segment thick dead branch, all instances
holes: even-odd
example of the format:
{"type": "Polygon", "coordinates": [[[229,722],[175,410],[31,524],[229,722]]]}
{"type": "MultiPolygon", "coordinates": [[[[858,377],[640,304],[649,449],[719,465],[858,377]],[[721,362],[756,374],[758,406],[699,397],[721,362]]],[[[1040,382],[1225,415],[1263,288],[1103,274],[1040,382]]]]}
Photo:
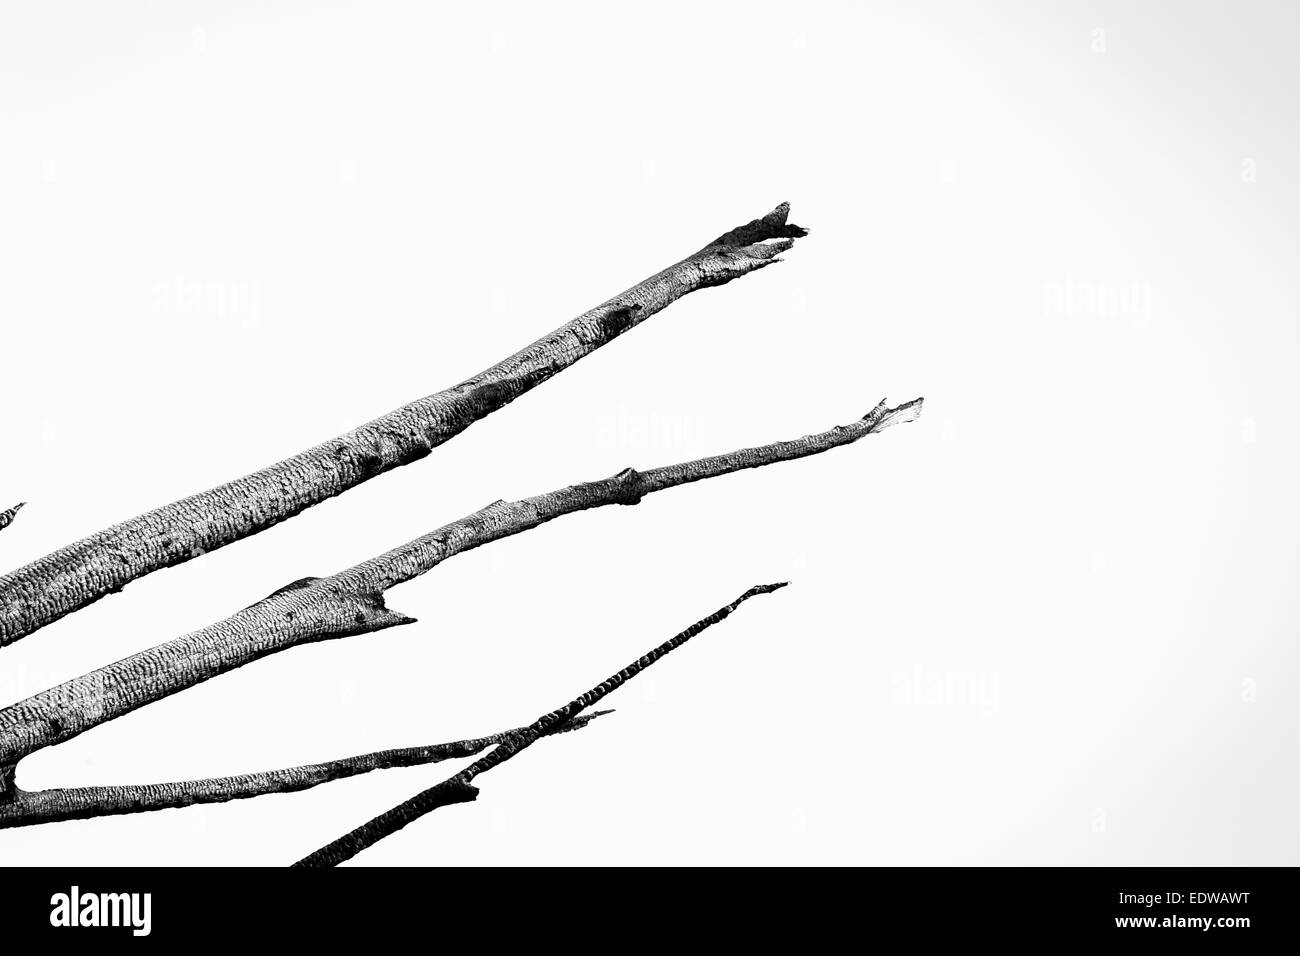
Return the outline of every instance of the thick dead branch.
{"type": "Polygon", "coordinates": [[[787,585],[783,582],[753,587],[735,600],[654,649],[633,663],[562,707],[545,715],[526,728],[508,734],[491,752],[452,777],[373,819],[299,861],[295,867],[331,867],[347,860],[431,811],[446,805],[474,801],[480,791],[472,783],[477,776],[505,762],[543,737],[578,717],[582,712],[657,661],[709,627],[729,616],[738,606],[751,597],[773,592],[787,585]]]}
{"type": "MultiPolygon", "coordinates": [[[[422,765],[471,756],[526,731],[524,727],[494,735],[420,747],[387,750],[310,765],[224,777],[141,785],[118,785],[27,791],[14,787],[6,799],[0,795],[0,829],[175,808],[306,790],[323,784],[377,770],[422,765]]],[[[551,733],[563,733],[582,728],[592,720],[611,711],[596,711],[555,727],[551,733]]]]}
{"type": "Polygon", "coordinates": [[[432,449],[694,290],[722,284],[768,265],[807,231],[787,222],[788,203],[724,235],[697,252],[564,325],[528,347],[458,385],[405,406],[345,434],[257,472],[134,518],[60,549],[0,579],[0,647],[7,645],[151,572],[180,563],[266,529],[375,476],[427,456],[432,449]]]}
{"type": "Polygon", "coordinates": [[[569,486],[546,494],[511,502],[499,501],[387,553],[330,577],[301,579],[223,621],[120,660],[0,710],[0,768],[15,766],[22,757],[65,741],[126,713],[273,653],[301,644],[365,633],[414,622],[408,617],[385,607],[384,592],[423,574],[453,555],[528,530],[560,516],[608,504],[633,505],[656,491],[745,469],[813,455],[854,441],[920,415],[921,398],[892,409],[883,402],[860,420],[818,434],[641,472],[629,468],[608,479],[569,486]]]}
{"type": "Polygon", "coordinates": [[[25,501],[20,503],[0,513],[0,531],[11,525],[18,512],[26,505],[25,501]]]}

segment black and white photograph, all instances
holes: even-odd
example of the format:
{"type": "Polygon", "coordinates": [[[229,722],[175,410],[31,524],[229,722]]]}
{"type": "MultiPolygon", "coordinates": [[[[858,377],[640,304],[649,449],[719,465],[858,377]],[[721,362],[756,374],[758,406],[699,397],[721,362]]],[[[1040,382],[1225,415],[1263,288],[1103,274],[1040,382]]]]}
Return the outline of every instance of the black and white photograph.
{"type": "Polygon", "coordinates": [[[1300,495],[1300,7],[1285,0],[695,3],[0,0],[0,921],[50,940],[190,939],[204,922],[188,889],[225,902],[237,868],[247,916],[438,890],[446,908],[473,913],[484,869],[519,894],[561,867],[551,906],[591,884],[594,910],[613,884],[586,869],[656,868],[689,898],[716,892],[715,869],[795,905],[870,907],[872,929],[928,924],[954,941],[1124,939],[1256,945],[1289,922],[1281,884],[1300,861],[1300,495]],[[816,896],[805,870],[826,871],[838,888],[816,896]],[[358,870],[311,879],[283,868],[358,870]]]}

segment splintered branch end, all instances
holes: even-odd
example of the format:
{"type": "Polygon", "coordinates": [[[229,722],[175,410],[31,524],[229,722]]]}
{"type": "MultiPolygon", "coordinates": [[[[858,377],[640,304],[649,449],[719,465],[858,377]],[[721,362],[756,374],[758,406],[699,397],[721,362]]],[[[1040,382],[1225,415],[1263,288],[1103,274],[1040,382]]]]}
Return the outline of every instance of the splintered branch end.
{"type": "Polygon", "coordinates": [[[158,508],[98,532],[0,577],[0,591],[17,596],[0,615],[0,648],[18,640],[148,574],[187,561],[252,535],[390,470],[424,458],[439,445],[692,292],[722,284],[772,262],[785,243],[806,233],[787,222],[788,206],[784,205],[651,275],[596,308],[585,312],[469,379],[405,405],[336,437],[250,474],[158,508]],[[261,501],[277,500],[275,508],[263,508],[261,501]]]}
{"type": "Polygon", "coordinates": [[[782,203],[766,215],[727,232],[699,251],[695,257],[702,274],[701,284],[705,286],[723,285],[733,279],[764,268],[780,261],[779,254],[791,248],[795,239],[808,235],[808,229],[788,222],[789,203],[782,203]]]}
{"type": "Polygon", "coordinates": [[[722,235],[706,248],[747,246],[775,239],[792,239],[805,237],[809,233],[806,228],[787,222],[791,204],[787,202],[783,202],[765,215],[722,235]]]}
{"type": "Polygon", "coordinates": [[[881,431],[892,426],[917,420],[920,416],[924,400],[923,398],[917,398],[894,408],[889,408],[886,399],[882,399],[880,403],[862,419],[869,425],[869,431],[873,433],[881,431]]]}
{"type": "Polygon", "coordinates": [[[301,644],[353,636],[412,623],[414,618],[385,607],[382,595],[392,587],[426,572],[453,555],[528,530],[562,515],[608,505],[630,505],[657,491],[744,470],[810,456],[857,441],[879,429],[916,417],[920,401],[891,410],[882,406],[865,418],[814,435],[647,470],[627,469],[609,478],[574,485],[515,502],[498,502],[352,568],[323,579],[302,579],[221,622],[141,652],[0,710],[0,761],[12,762],[247,663],[301,644]],[[86,697],[87,686],[97,689],[86,697]]]}

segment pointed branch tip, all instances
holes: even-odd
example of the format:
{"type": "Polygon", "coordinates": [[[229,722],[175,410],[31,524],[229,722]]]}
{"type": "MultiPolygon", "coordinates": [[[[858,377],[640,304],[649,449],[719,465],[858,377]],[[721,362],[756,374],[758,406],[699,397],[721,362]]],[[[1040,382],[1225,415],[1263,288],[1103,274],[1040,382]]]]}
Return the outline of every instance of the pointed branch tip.
{"type": "Polygon", "coordinates": [[[26,502],[21,502],[16,505],[4,511],[0,512],[0,529],[4,529],[10,525],[19,511],[26,505],[26,502]]]}

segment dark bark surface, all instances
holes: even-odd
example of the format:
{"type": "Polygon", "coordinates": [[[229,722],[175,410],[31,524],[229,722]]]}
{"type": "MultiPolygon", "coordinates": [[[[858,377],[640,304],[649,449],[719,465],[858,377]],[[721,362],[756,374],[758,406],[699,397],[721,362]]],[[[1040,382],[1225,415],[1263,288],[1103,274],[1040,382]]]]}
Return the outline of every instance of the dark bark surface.
{"type": "MultiPolygon", "coordinates": [[[[426,746],[386,750],[314,764],[222,777],[139,785],[115,785],[29,791],[15,788],[0,796],[0,829],[175,808],[307,790],[323,784],[377,770],[424,765],[477,754],[526,730],[526,727],[488,736],[426,746]]],[[[576,730],[609,711],[595,711],[553,728],[552,734],[576,730]]]]}
{"type": "Polygon", "coordinates": [[[647,495],[679,485],[816,454],[847,444],[920,415],[921,398],[892,409],[883,402],[860,420],[813,435],[644,471],[627,469],[607,479],[574,485],[514,502],[499,501],[391,551],[327,578],[303,578],[220,622],[130,656],[0,710],[0,767],[14,767],[22,757],[72,738],[96,726],[270,654],[306,643],[360,634],[414,622],[412,618],[386,607],[385,592],[434,568],[449,557],[531,529],[563,515],[606,505],[635,505],[647,495]]]}
{"type": "Polygon", "coordinates": [[[7,528],[12,524],[18,512],[26,505],[25,501],[20,503],[0,513],[0,530],[7,528]]]}
{"type": "Polygon", "coordinates": [[[479,791],[472,781],[487,771],[504,763],[545,736],[579,718],[582,712],[657,661],[713,625],[725,619],[749,598],[779,590],[787,585],[783,582],[753,587],[729,604],[697,622],[562,707],[543,716],[527,727],[507,735],[490,752],[457,774],[378,816],[304,858],[294,865],[300,867],[330,867],[338,865],[432,811],[444,806],[476,800],[479,791]]]}
{"type": "Polygon", "coordinates": [[[0,578],[0,648],[152,572],[183,562],[259,532],[375,476],[427,456],[432,449],[655,314],[679,298],[701,288],[720,285],[770,264],[806,230],[787,222],[788,203],[764,216],[729,232],[697,252],[578,317],[501,362],[455,386],[409,404],[331,440],[254,473],[130,519],[56,551],[0,578]]]}

